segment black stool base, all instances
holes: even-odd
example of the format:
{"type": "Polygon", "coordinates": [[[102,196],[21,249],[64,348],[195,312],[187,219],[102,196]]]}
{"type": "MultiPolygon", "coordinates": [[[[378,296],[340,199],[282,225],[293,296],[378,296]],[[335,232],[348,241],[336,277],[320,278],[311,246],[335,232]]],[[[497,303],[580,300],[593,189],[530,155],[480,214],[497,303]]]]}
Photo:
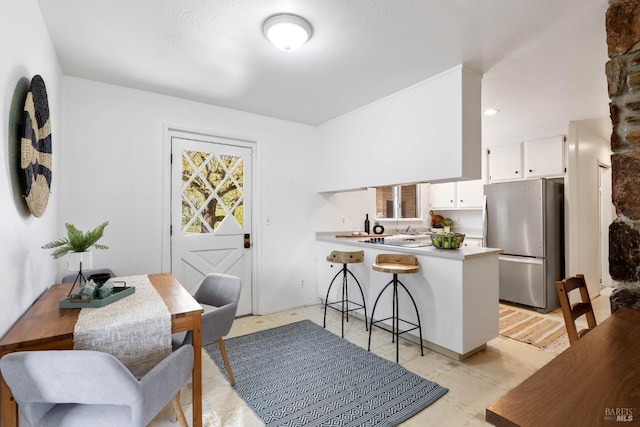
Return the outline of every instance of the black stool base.
{"type": "Polygon", "coordinates": [[[381,291],[376,299],[373,309],[371,313],[371,318],[369,330],[368,351],[370,351],[372,330],[374,326],[391,333],[392,337],[392,342],[396,342],[396,363],[399,363],[399,338],[407,339],[402,334],[418,329],[420,342],[421,356],[424,356],[424,352],[420,318],[417,306],[414,299],[411,294],[401,281],[398,280],[397,273],[393,273],[393,278],[381,291]],[[412,301],[417,317],[418,324],[399,318],[398,296],[398,289],[399,285],[405,291],[412,301]],[[374,321],[374,316],[377,305],[382,295],[389,286],[393,286],[393,300],[392,304],[393,312],[392,316],[382,319],[374,321]],[[393,321],[390,330],[388,325],[383,326],[379,324],[389,320],[393,321]],[[400,322],[409,326],[409,328],[400,330],[400,322]]]}
{"type": "Polygon", "coordinates": [[[349,320],[349,313],[358,310],[364,310],[364,316],[365,330],[368,330],[367,325],[367,313],[364,295],[361,285],[353,273],[347,268],[347,264],[343,264],[342,268],[334,277],[331,282],[325,298],[325,300],[323,327],[326,328],[326,321],[327,307],[331,308],[340,312],[342,316],[342,336],[344,339],[344,322],[349,320]],[[359,303],[349,300],[347,279],[350,274],[357,285],[362,298],[362,303],[359,303]],[[342,299],[334,302],[329,302],[329,295],[332,287],[335,281],[341,273],[343,277],[342,284],[342,299]],[[355,308],[350,308],[351,305],[355,308]],[[334,307],[338,305],[340,307],[334,307]]]}

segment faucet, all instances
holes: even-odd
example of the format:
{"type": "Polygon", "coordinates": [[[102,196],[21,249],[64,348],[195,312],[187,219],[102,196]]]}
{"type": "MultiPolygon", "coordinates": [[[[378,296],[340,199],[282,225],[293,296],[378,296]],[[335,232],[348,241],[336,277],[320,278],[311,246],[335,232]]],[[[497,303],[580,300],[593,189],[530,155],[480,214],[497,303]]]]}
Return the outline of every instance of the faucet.
{"type": "Polygon", "coordinates": [[[414,232],[414,231],[411,225],[409,225],[405,231],[405,234],[413,234],[414,232]]]}

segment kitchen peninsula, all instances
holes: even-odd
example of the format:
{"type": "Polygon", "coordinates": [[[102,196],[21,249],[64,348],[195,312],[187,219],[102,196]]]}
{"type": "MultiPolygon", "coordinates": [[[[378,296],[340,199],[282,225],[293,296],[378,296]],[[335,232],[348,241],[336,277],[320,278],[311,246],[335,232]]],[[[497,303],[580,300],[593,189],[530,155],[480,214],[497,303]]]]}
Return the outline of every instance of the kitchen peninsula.
{"type": "MultiPolygon", "coordinates": [[[[349,267],[361,283],[365,295],[367,308],[371,310],[378,294],[390,279],[389,275],[373,271],[372,266],[377,255],[383,253],[409,253],[417,256],[420,267],[419,273],[399,277],[414,297],[419,310],[424,344],[427,348],[458,360],[468,357],[485,348],[488,341],[498,336],[498,256],[502,249],[479,247],[463,247],[454,251],[416,244],[404,246],[385,244],[366,243],[364,238],[338,238],[335,233],[317,233],[316,242],[317,276],[317,289],[319,297],[324,301],[329,284],[341,266],[326,261],[326,257],[334,250],[343,251],[353,251],[364,250],[365,258],[364,263],[350,264],[349,267]]],[[[376,309],[376,319],[391,316],[391,298],[382,297],[376,309]]],[[[338,286],[333,286],[329,301],[339,300],[338,286]]],[[[400,307],[409,307],[411,302],[402,298],[406,295],[400,294],[400,307]]],[[[410,332],[404,336],[418,343],[419,337],[410,332]]],[[[411,321],[412,310],[400,313],[411,321]]],[[[428,242],[429,236],[422,236],[423,242],[428,242]]],[[[361,311],[355,314],[362,318],[361,311]]]]}

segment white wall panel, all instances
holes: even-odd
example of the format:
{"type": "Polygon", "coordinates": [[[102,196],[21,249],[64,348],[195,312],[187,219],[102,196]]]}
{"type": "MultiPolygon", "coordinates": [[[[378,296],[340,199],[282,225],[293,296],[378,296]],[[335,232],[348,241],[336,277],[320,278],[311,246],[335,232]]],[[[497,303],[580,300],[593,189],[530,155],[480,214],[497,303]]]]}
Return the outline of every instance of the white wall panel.
{"type": "Polygon", "coordinates": [[[323,199],[314,190],[313,156],[317,130],[313,127],[151,93],[65,76],[65,142],[62,150],[64,172],[62,218],[88,228],[108,219],[104,241],[111,249],[95,253],[94,264],[113,268],[119,275],[169,271],[168,211],[170,202],[168,189],[169,153],[164,130],[169,126],[180,129],[227,137],[234,137],[258,142],[253,164],[257,166],[255,177],[254,232],[253,238],[257,271],[254,279],[260,313],[274,311],[316,302],[314,287],[300,285],[314,283],[315,273],[315,225],[312,221],[323,199]],[[267,216],[272,223],[265,226],[267,216]]]}
{"type": "Polygon", "coordinates": [[[0,336],[4,335],[12,325],[41,293],[56,280],[55,270],[56,262],[50,257],[50,251],[41,250],[41,245],[59,237],[60,172],[60,156],[62,119],[61,108],[62,73],[36,0],[3,1],[0,16],[0,84],[2,99],[0,106],[0,193],[0,288],[0,336]],[[39,73],[44,79],[47,90],[51,120],[53,151],[53,177],[50,197],[46,211],[39,219],[31,216],[22,196],[22,175],[19,165],[20,142],[19,135],[24,100],[32,77],[39,73]]]}
{"type": "Polygon", "coordinates": [[[462,177],[481,178],[480,76],[459,66],[399,92],[360,108],[319,127],[319,172],[317,188],[320,192],[349,190],[359,188],[407,183],[458,179],[462,177]]]}

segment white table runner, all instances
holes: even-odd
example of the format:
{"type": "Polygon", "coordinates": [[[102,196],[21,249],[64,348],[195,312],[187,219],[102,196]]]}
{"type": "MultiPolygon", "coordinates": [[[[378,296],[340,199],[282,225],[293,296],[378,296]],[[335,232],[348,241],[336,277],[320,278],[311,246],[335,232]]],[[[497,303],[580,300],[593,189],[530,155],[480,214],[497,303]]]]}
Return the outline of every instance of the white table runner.
{"type": "Polygon", "coordinates": [[[162,298],[155,289],[146,275],[117,277],[117,281],[125,281],[127,287],[134,286],[136,291],[131,295],[104,307],[98,308],[82,308],[74,330],[74,349],[100,351],[112,354],[122,362],[139,379],[158,363],[172,352],[171,331],[171,316],[162,298]]]}

